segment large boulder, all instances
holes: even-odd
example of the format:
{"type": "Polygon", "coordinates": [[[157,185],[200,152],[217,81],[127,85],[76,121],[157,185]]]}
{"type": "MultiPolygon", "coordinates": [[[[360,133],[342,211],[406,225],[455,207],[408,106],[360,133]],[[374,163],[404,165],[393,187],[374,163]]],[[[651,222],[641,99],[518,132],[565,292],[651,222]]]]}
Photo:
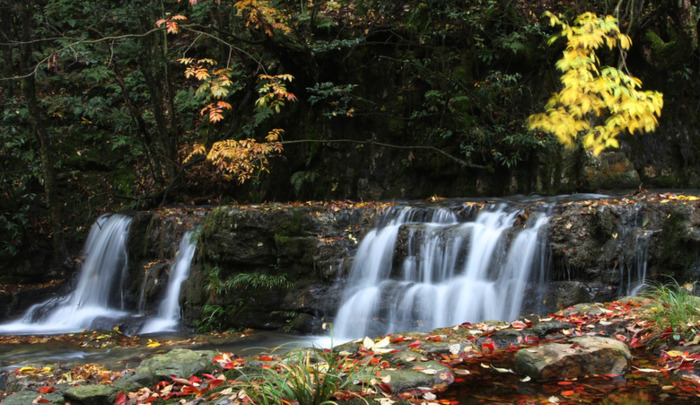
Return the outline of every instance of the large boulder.
{"type": "Polygon", "coordinates": [[[610,338],[585,336],[571,339],[569,343],[553,343],[519,350],[515,358],[515,367],[517,372],[528,376],[536,380],[562,379],[597,374],[622,374],[628,369],[631,359],[631,355],[628,348],[624,343],[610,338]]]}
{"type": "Polygon", "coordinates": [[[159,356],[155,356],[142,362],[139,367],[122,376],[119,380],[115,381],[114,386],[119,390],[127,392],[138,389],[143,386],[150,386],[155,384],[162,380],[171,381],[171,376],[187,378],[205,373],[210,373],[217,368],[213,360],[216,353],[213,351],[197,351],[185,349],[174,349],[169,352],[159,356]]]}
{"type": "Polygon", "coordinates": [[[82,405],[109,405],[114,404],[117,391],[117,389],[111,386],[101,385],[85,385],[72,387],[65,391],[64,396],[71,404],[82,405]]]}

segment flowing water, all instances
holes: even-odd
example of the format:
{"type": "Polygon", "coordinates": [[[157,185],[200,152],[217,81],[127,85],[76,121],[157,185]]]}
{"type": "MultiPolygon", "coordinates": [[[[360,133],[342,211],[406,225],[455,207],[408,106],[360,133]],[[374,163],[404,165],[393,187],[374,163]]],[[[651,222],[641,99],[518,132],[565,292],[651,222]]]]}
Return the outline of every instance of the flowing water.
{"type": "Polygon", "coordinates": [[[179,250],[171,268],[165,298],[160,305],[157,317],[150,319],[139,332],[143,334],[159,332],[175,331],[180,324],[181,314],[179,302],[180,292],[182,284],[187,278],[189,274],[191,262],[195,252],[196,245],[192,237],[192,232],[186,232],[180,241],[179,250]]]}
{"type": "Polygon", "coordinates": [[[350,272],[340,308],[335,319],[335,333],[341,339],[360,337],[366,335],[377,336],[399,331],[416,330],[426,331],[442,326],[490,319],[511,320],[519,315],[524,294],[529,282],[545,279],[544,238],[541,233],[545,232],[548,219],[546,213],[534,212],[527,219],[523,219],[522,210],[502,204],[484,208],[474,220],[460,221],[457,214],[447,208],[435,208],[431,215],[418,215],[415,209],[403,207],[390,211],[379,227],[369,232],[361,242],[350,272]],[[396,250],[404,250],[404,257],[396,257],[396,250]]]}
{"type": "MultiPolygon", "coordinates": [[[[127,308],[125,301],[126,292],[130,287],[128,277],[128,254],[126,246],[131,221],[131,217],[119,214],[105,214],[98,219],[91,229],[83,251],[83,262],[75,287],[70,293],[32,306],[20,320],[0,325],[0,334],[53,334],[79,332],[88,329],[110,329],[124,320],[129,319],[134,325],[145,322],[133,308],[127,308]]],[[[187,232],[181,239],[179,251],[170,269],[167,288],[156,317],[146,321],[139,333],[175,332],[179,326],[180,316],[179,298],[181,285],[187,278],[195,247],[191,237],[191,232],[187,232]]]]}
{"type": "Polygon", "coordinates": [[[30,334],[34,333],[51,334],[75,332],[91,328],[97,323],[119,318],[128,314],[124,311],[123,291],[126,281],[127,258],[126,243],[131,218],[127,216],[105,214],[98,219],[90,231],[83,253],[84,261],[75,289],[67,295],[49,300],[32,306],[20,320],[6,324],[0,325],[0,333],[11,334],[30,334]]]}

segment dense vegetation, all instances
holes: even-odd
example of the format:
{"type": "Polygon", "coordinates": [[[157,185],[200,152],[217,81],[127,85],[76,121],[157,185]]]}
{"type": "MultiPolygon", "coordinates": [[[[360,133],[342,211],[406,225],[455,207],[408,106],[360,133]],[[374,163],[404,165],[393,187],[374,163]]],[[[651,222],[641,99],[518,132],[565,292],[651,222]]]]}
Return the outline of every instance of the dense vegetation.
{"type": "MultiPolygon", "coordinates": [[[[689,1],[655,0],[582,1],[436,0],[399,2],[383,0],[338,0],[307,2],[252,0],[135,0],[130,2],[65,0],[0,1],[1,158],[0,195],[0,257],[5,261],[20,258],[44,259],[48,248],[60,262],[99,211],[122,208],[144,209],[166,204],[299,199],[425,197],[433,193],[461,195],[510,192],[512,175],[522,179],[515,192],[573,192],[556,181],[544,186],[534,184],[534,171],[560,164],[560,148],[547,133],[528,130],[524,124],[529,115],[541,111],[547,98],[558,89],[559,75],[554,66],[566,44],[561,40],[548,47],[547,39],[558,30],[549,26],[546,10],[570,22],[583,11],[615,16],[634,45],[623,58],[618,50],[597,53],[602,65],[626,66],[650,88],[665,92],[671,133],[658,142],[624,139],[631,144],[647,142],[647,149],[669,143],[682,158],[680,169],[695,162],[693,133],[686,129],[693,124],[698,41],[696,8],[689,1]],[[664,139],[674,137],[685,139],[672,144],[664,139]],[[232,166],[231,153],[241,158],[232,166]]],[[[687,177],[682,185],[696,184],[687,177]]]]}

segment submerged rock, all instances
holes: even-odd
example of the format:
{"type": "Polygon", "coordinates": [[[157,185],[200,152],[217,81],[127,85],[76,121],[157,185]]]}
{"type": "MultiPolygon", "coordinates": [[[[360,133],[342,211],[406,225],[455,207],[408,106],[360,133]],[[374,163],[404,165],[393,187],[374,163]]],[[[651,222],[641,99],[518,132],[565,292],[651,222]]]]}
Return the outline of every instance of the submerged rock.
{"type": "Polygon", "coordinates": [[[626,345],[619,341],[610,338],[585,336],[571,339],[569,343],[553,343],[519,350],[515,357],[515,368],[517,372],[528,376],[536,380],[562,379],[597,374],[623,374],[629,367],[631,360],[631,355],[626,345]]]}

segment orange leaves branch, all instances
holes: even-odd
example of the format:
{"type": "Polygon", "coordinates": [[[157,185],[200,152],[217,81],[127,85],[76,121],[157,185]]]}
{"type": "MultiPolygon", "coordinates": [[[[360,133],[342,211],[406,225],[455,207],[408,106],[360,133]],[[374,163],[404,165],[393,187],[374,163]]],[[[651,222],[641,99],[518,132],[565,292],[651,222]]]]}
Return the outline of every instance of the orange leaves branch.
{"type": "Polygon", "coordinates": [[[257,178],[260,173],[269,171],[268,167],[270,157],[280,154],[283,149],[282,144],[279,140],[283,129],[272,129],[266,137],[266,142],[261,143],[252,138],[240,140],[227,140],[215,142],[207,153],[206,146],[199,144],[195,144],[193,150],[185,160],[185,162],[198,155],[206,154],[206,160],[212,164],[228,180],[235,181],[240,184],[252,178],[257,178]]]}

